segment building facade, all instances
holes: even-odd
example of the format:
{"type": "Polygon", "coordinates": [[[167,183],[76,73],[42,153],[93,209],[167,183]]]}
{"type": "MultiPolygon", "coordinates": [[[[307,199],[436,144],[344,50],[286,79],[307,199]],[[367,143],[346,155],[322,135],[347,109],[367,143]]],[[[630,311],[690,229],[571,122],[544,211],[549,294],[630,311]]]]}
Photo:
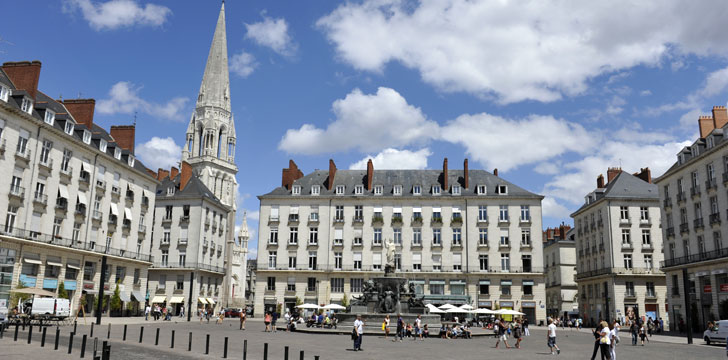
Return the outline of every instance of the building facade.
{"type": "Polygon", "coordinates": [[[580,312],[586,324],[593,324],[600,319],[630,321],[662,318],[667,327],[669,317],[665,307],[666,301],[665,274],[657,267],[662,259],[662,237],[658,187],[652,183],[649,168],[641,169],[640,173],[630,174],[618,168],[609,168],[607,184],[601,174],[597,180],[597,188],[585,196],[585,204],[571,215],[574,220],[576,233],[575,240],[578,257],[576,280],[580,296],[579,300],[580,312]]]}
{"type": "Polygon", "coordinates": [[[547,229],[544,233],[548,239],[544,244],[543,250],[546,288],[546,306],[548,316],[556,318],[562,317],[566,319],[579,316],[578,305],[578,288],[576,282],[576,268],[577,264],[575,238],[576,231],[568,226],[563,225],[558,228],[552,229],[547,229]]]}
{"type": "Polygon", "coordinates": [[[655,180],[660,189],[665,241],[663,269],[667,277],[669,311],[673,319],[677,320],[671,329],[676,330],[680,321],[687,322],[687,311],[691,313],[693,329],[700,332],[708,321],[728,318],[728,249],[722,240],[722,233],[728,233],[728,217],[724,219],[728,202],[725,187],[728,182],[728,143],[724,135],[727,130],[728,114],[724,106],[715,106],[712,111],[712,116],[700,116],[699,121],[700,137],[693,144],[682,149],[677,155],[677,161],[667,172],[655,180]]]}
{"type": "Polygon", "coordinates": [[[4,221],[0,229],[0,302],[10,299],[9,291],[18,286],[42,288],[56,293],[62,284],[70,297],[74,315],[84,299],[84,314],[92,314],[94,302],[102,286],[107,298],[119,286],[124,309],[136,309],[145,302],[147,270],[152,261],[148,251],[151,240],[151,213],[155,205],[154,193],[158,182],[134,156],[134,126],[114,126],[110,133],[93,123],[95,101],[91,99],[54,100],[37,89],[42,64],[35,62],[5,63],[0,71],[0,168],[8,176],[0,178],[0,208],[5,213],[0,216],[4,221]],[[104,256],[108,259],[105,279],[101,282],[101,263],[104,256]]]}
{"type": "Polygon", "coordinates": [[[339,303],[361,294],[363,283],[369,279],[383,276],[386,256],[382,254],[384,241],[391,239],[396,245],[396,274],[407,278],[427,303],[470,304],[475,307],[516,309],[525,313],[534,322],[545,319],[545,288],[543,277],[541,226],[541,196],[525,190],[497,176],[497,170],[492,174],[482,170],[469,171],[466,159],[462,170],[449,170],[445,159],[442,170],[374,170],[371,160],[365,170],[338,170],[332,160],[327,171],[316,171],[304,176],[292,160],[282,176],[282,186],[261,197],[257,272],[258,280],[255,292],[255,315],[261,315],[281,304],[286,308],[293,308],[297,298],[307,303],[339,303]]]}
{"type": "Polygon", "coordinates": [[[248,251],[248,243],[250,236],[247,221],[247,213],[244,212],[243,221],[238,232],[236,242],[231,246],[229,265],[230,263],[231,285],[230,301],[233,306],[242,308],[246,306],[246,298],[248,263],[247,257],[248,251]]]}

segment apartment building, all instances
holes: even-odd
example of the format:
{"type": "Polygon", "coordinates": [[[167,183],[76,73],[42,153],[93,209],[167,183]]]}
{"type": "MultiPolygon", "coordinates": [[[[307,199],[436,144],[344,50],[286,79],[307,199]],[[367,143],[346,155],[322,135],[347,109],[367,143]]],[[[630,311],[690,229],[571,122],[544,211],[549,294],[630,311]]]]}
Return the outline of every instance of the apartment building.
{"type": "Polygon", "coordinates": [[[586,195],[584,205],[571,215],[574,221],[576,233],[577,268],[576,281],[579,288],[579,303],[581,315],[587,324],[593,324],[600,319],[630,321],[638,318],[642,320],[662,318],[666,325],[670,321],[665,307],[666,301],[665,275],[657,266],[663,258],[661,250],[663,246],[658,188],[652,183],[650,169],[642,168],[639,173],[630,174],[618,168],[609,168],[607,174],[607,184],[601,174],[597,179],[597,188],[586,195]]]}
{"type": "Polygon", "coordinates": [[[128,302],[137,307],[145,301],[147,270],[152,261],[148,252],[152,232],[147,230],[155,204],[154,193],[158,182],[134,155],[135,126],[112,126],[109,133],[93,122],[95,100],[91,99],[55,100],[38,89],[41,62],[24,62],[4,63],[0,71],[0,168],[8,176],[0,177],[0,218],[4,221],[0,226],[0,279],[0,302],[10,299],[9,291],[20,284],[56,292],[61,284],[68,292],[74,315],[82,297],[85,301],[85,313],[92,314],[94,301],[103,287],[106,297],[119,285],[121,297],[126,310],[128,302]],[[106,277],[101,281],[101,265],[103,256],[107,257],[106,277]]]}
{"type": "Polygon", "coordinates": [[[569,226],[564,224],[555,228],[549,228],[544,231],[544,237],[548,240],[544,243],[543,250],[546,291],[546,307],[548,316],[556,318],[562,317],[566,319],[579,316],[578,305],[578,288],[576,282],[576,268],[577,264],[575,238],[576,231],[569,226]]]}
{"type": "Polygon", "coordinates": [[[307,303],[339,303],[361,293],[364,281],[383,276],[386,257],[383,253],[383,243],[390,238],[396,246],[395,258],[396,276],[406,277],[427,303],[470,304],[475,307],[516,309],[527,314],[532,323],[546,319],[542,256],[541,196],[528,191],[498,176],[497,171],[469,170],[467,159],[462,170],[449,170],[446,158],[442,170],[375,170],[370,160],[366,170],[338,170],[332,159],[327,170],[317,170],[304,176],[293,161],[282,171],[282,185],[261,197],[257,273],[258,280],[255,292],[255,314],[260,315],[280,304],[290,309],[298,298],[307,303]]]}
{"type": "Polygon", "coordinates": [[[702,331],[707,321],[728,318],[728,312],[724,311],[728,296],[728,249],[722,240],[722,233],[728,233],[728,198],[726,190],[728,183],[728,142],[724,134],[728,129],[728,112],[724,106],[714,106],[711,116],[700,116],[698,120],[700,136],[693,144],[682,149],[677,155],[677,162],[656,180],[660,193],[665,238],[664,261],[661,265],[666,274],[669,310],[675,325],[680,321],[687,321],[687,312],[691,312],[692,324],[696,331],[702,331]]]}

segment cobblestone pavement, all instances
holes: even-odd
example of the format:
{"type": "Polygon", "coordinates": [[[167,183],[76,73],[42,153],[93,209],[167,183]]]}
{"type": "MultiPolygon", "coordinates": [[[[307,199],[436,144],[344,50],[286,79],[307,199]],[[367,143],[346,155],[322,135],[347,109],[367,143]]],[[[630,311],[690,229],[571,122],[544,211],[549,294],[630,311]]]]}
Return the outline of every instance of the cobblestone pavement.
{"type": "MultiPolygon", "coordinates": [[[[385,359],[394,358],[475,359],[485,358],[532,359],[540,357],[550,358],[546,344],[546,332],[540,328],[533,329],[530,337],[525,338],[520,349],[494,348],[495,339],[489,337],[465,340],[427,339],[423,342],[404,339],[402,343],[385,340],[381,334],[367,334],[362,343],[363,352],[351,352],[352,343],[348,335],[311,334],[278,332],[274,333],[262,333],[262,323],[255,321],[247,323],[245,331],[238,330],[238,322],[230,320],[221,325],[194,322],[147,322],[143,324],[127,324],[127,339],[123,341],[123,324],[112,324],[110,340],[112,359],[144,359],[155,360],[178,359],[222,359],[224,349],[224,339],[228,336],[228,359],[243,359],[244,340],[247,340],[247,359],[263,359],[264,344],[268,342],[268,359],[284,359],[284,347],[289,346],[289,359],[300,359],[300,351],[304,350],[304,359],[313,359],[316,354],[322,360],[337,359],[385,359]],[[208,333],[210,337],[209,355],[205,355],[205,345],[208,333]],[[175,331],[175,349],[170,349],[172,329],[175,331]],[[192,332],[192,349],[188,352],[188,340],[192,332]],[[155,345],[157,329],[159,329],[159,345],[155,345]],[[141,345],[139,339],[142,325],[144,329],[141,345]]],[[[53,351],[56,327],[48,327],[45,347],[40,347],[41,334],[35,326],[31,345],[27,344],[28,330],[19,330],[18,342],[13,341],[14,328],[10,328],[0,340],[0,359],[47,360],[50,356],[54,359],[79,359],[82,334],[90,338],[91,326],[78,325],[72,354],[68,355],[68,339],[73,326],[60,327],[59,350],[53,351]]],[[[628,345],[629,339],[623,335],[624,342],[618,347],[617,354],[619,359],[685,359],[689,358],[712,359],[726,358],[725,346],[707,346],[696,340],[696,345],[690,345],[653,341],[644,347],[628,345]]],[[[588,359],[591,355],[594,340],[587,331],[558,331],[558,344],[562,350],[559,358],[570,359],[588,359]]],[[[99,338],[99,342],[106,340],[108,326],[94,326],[94,336],[99,338]]],[[[86,357],[91,358],[94,341],[88,339],[86,357]]]]}

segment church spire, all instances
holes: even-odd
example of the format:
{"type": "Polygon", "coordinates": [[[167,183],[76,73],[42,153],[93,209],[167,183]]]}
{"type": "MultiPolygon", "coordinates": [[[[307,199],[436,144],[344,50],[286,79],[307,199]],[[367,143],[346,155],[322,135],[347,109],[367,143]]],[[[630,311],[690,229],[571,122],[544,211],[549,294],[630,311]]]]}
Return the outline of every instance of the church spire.
{"type": "Polygon", "coordinates": [[[220,108],[228,112],[231,112],[230,99],[230,91],[226,34],[225,11],[225,5],[223,1],[217,22],[203,77],[197,102],[197,108],[206,107],[210,106],[220,108]]]}

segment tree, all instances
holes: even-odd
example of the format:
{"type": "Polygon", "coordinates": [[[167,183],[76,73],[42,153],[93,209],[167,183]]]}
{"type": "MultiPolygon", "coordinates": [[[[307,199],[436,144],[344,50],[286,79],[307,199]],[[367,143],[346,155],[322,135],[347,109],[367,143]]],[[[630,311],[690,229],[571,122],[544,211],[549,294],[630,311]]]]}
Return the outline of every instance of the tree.
{"type": "Polygon", "coordinates": [[[276,307],[276,311],[280,316],[282,309],[282,303],[278,303],[276,307]]]}
{"type": "MultiPolygon", "coordinates": [[[[19,301],[23,302],[31,297],[31,295],[29,294],[22,294],[14,292],[13,292],[11,296],[10,302],[10,306],[13,307],[17,305],[19,301]]],[[[27,288],[23,282],[19,280],[17,286],[16,285],[16,290],[20,289],[27,288]]]]}
{"type": "Polygon", "coordinates": [[[295,301],[296,306],[302,305],[303,304],[303,300],[299,297],[297,297],[296,296],[295,301]]]}
{"type": "Polygon", "coordinates": [[[64,299],[68,299],[68,294],[66,290],[65,291],[65,286],[63,281],[62,280],[59,284],[58,289],[58,298],[64,299]]]}
{"type": "Polygon", "coordinates": [[[120,291],[118,283],[117,283],[113,294],[110,300],[110,310],[116,312],[120,311],[122,308],[122,302],[120,296],[120,291]]]}
{"type": "Polygon", "coordinates": [[[343,298],[341,302],[341,305],[348,308],[349,304],[349,299],[348,301],[349,296],[345,293],[343,298]]]}

